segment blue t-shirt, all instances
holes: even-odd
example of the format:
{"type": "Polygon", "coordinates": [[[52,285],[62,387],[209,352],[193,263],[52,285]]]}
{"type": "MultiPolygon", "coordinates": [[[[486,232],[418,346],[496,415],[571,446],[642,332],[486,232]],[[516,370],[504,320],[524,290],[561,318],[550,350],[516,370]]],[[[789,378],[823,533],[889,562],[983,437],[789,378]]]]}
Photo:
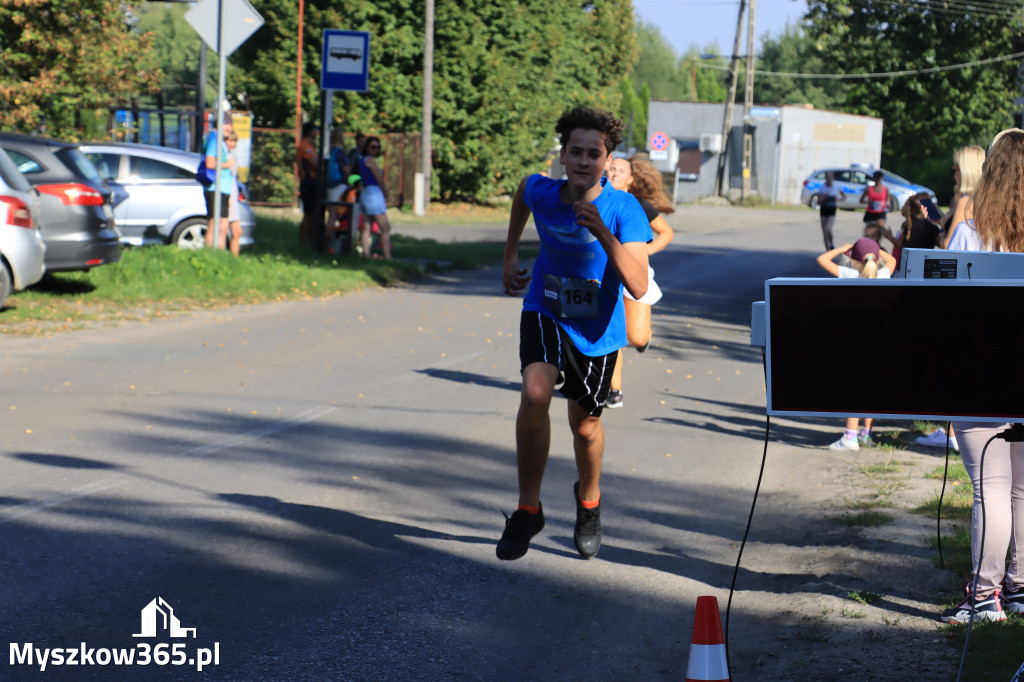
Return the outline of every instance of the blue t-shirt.
{"type": "MultiPolygon", "coordinates": [[[[220,175],[220,188],[221,192],[229,194],[233,191],[234,185],[234,177],[229,168],[222,168],[220,175]]],[[[207,136],[204,147],[204,157],[216,156],[217,144],[217,135],[216,131],[211,131],[207,136]]],[[[220,160],[222,164],[227,162],[230,156],[227,146],[222,144],[221,149],[220,160]]],[[[205,191],[215,191],[214,183],[211,183],[205,187],[205,191]]],[[[209,170],[214,171],[213,166],[209,170]]]]}
{"type": "MultiPolygon", "coordinates": [[[[559,190],[566,182],[532,174],[525,185],[524,200],[531,211],[540,237],[541,246],[524,303],[524,310],[538,312],[556,320],[584,355],[596,357],[614,352],[626,345],[625,319],[621,281],[599,241],[587,228],[578,224],[572,206],[559,199],[559,190]],[[581,310],[590,310],[592,316],[576,316],[572,314],[581,310]],[[566,298],[554,303],[559,293],[566,298]]],[[[650,225],[637,199],[627,192],[616,190],[602,177],[602,192],[593,202],[606,226],[621,243],[648,242],[653,238],[650,225]]]]}

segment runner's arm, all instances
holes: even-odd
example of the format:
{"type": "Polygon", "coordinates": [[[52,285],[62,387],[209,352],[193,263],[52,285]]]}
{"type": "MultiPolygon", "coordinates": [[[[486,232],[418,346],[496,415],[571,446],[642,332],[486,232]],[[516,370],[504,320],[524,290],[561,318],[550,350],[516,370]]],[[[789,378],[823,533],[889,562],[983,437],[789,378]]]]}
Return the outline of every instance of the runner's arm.
{"type": "Polygon", "coordinates": [[[659,215],[649,223],[656,238],[647,244],[647,254],[651,255],[661,251],[671,242],[674,236],[674,232],[663,216],[659,215]]]}
{"type": "Polygon", "coordinates": [[[648,255],[646,242],[633,242],[621,243],[605,225],[596,206],[589,201],[581,200],[572,205],[577,215],[577,222],[588,229],[600,242],[624,286],[634,298],[639,299],[646,293],[648,286],[648,255]]]}
{"type": "Polygon", "coordinates": [[[531,278],[527,273],[526,269],[518,269],[518,247],[526,224],[531,212],[524,199],[525,188],[527,180],[525,177],[520,183],[515,194],[510,212],[508,232],[505,249],[502,279],[505,294],[511,296],[517,296],[520,291],[525,288],[531,278]]]}

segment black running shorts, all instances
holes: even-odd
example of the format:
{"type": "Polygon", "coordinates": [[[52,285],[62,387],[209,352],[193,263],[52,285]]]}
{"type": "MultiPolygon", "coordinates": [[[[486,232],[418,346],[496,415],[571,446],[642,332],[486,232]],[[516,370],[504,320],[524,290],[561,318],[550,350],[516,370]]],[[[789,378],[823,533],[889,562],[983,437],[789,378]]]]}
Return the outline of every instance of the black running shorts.
{"type": "Polygon", "coordinates": [[[534,311],[523,311],[521,316],[520,339],[521,373],[528,365],[538,362],[554,365],[560,371],[555,385],[561,384],[558,390],[567,398],[573,400],[591,416],[600,417],[609,394],[611,379],[617,357],[617,351],[607,355],[595,357],[586,356],[578,350],[567,333],[551,318],[534,311]]]}

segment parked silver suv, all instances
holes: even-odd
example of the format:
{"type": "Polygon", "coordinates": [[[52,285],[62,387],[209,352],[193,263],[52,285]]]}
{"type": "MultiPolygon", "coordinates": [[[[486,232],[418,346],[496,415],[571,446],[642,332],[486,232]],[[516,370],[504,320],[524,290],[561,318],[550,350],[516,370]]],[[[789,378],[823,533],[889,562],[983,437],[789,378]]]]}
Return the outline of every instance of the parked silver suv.
{"type": "MultiPolygon", "coordinates": [[[[201,157],[194,153],[156,146],[127,143],[96,142],[80,144],[79,148],[92,162],[111,187],[123,189],[129,197],[114,208],[114,217],[122,235],[122,242],[130,245],[175,244],[183,248],[203,248],[207,220],[203,188],[194,176],[201,157]]],[[[241,246],[253,244],[255,217],[247,203],[239,201],[239,213],[242,229],[241,246]]]]}

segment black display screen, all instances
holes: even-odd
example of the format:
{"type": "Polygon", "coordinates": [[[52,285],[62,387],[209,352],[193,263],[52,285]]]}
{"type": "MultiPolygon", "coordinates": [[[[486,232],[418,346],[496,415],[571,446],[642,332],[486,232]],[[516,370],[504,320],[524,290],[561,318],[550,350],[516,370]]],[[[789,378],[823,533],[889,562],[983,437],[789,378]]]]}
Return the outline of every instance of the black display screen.
{"type": "Polygon", "coordinates": [[[771,280],[766,285],[769,414],[922,417],[1024,421],[1024,282],[877,280],[771,280]]]}

